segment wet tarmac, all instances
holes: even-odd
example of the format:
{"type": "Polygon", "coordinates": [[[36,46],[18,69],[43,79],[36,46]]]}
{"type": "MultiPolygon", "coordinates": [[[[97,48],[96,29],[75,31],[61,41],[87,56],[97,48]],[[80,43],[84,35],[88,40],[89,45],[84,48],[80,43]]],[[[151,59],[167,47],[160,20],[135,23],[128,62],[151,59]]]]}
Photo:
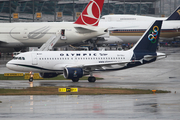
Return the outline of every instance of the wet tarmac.
{"type": "MultiPolygon", "coordinates": [[[[59,81],[34,80],[33,84],[31,84],[27,81],[17,81],[1,80],[0,88],[25,88],[31,86],[48,86],[83,87],[102,87],[125,88],[151,89],[162,90],[166,90],[171,91],[171,93],[163,94],[137,95],[75,95],[77,96],[71,95],[64,96],[64,95],[37,96],[0,96],[0,101],[3,101],[0,104],[0,119],[7,119],[11,120],[22,119],[76,119],[81,120],[88,119],[92,120],[97,119],[119,119],[127,120],[125,119],[151,120],[154,119],[167,120],[176,120],[180,119],[180,63],[180,48],[161,48],[160,52],[164,52],[168,54],[168,57],[153,63],[138,67],[120,71],[107,72],[99,73],[95,73],[95,76],[102,77],[105,79],[103,80],[98,80],[94,83],[89,83],[88,81],[84,80],[77,83],[73,83],[67,80],[59,81]]],[[[1,64],[0,73],[7,72],[11,72],[1,64]]]]}

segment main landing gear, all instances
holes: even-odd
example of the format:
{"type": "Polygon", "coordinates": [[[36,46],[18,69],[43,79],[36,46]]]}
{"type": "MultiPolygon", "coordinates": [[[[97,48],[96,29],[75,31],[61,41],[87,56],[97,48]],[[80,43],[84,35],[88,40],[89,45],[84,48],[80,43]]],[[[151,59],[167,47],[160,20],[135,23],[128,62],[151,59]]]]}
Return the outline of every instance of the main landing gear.
{"type": "Polygon", "coordinates": [[[92,70],[89,71],[90,77],[88,77],[88,81],[91,82],[91,83],[96,81],[96,79],[92,74],[92,70]]]}
{"type": "MultiPolygon", "coordinates": [[[[91,70],[90,73],[89,71],[90,77],[88,77],[88,81],[92,83],[96,81],[96,79],[92,74],[91,70]]],[[[79,80],[79,78],[72,78],[72,82],[78,82],[79,80]]]]}
{"type": "Polygon", "coordinates": [[[95,82],[96,80],[97,79],[93,76],[90,76],[88,79],[89,82],[95,82]]]}
{"type": "MultiPolygon", "coordinates": [[[[91,82],[95,82],[96,80],[97,79],[93,76],[89,76],[91,77],[88,77],[88,81],[91,82]]],[[[73,77],[72,82],[78,82],[79,80],[79,78],[74,78],[73,77]]],[[[30,77],[30,79],[31,79],[31,78],[30,77]]],[[[32,77],[32,79],[33,79],[33,78],[32,77]]]]}
{"type": "MultiPolygon", "coordinates": [[[[89,76],[91,77],[88,77],[88,81],[91,82],[95,82],[96,80],[97,79],[93,76],[89,76]]],[[[79,80],[79,78],[74,78],[73,77],[72,82],[78,82],[79,80]]],[[[30,82],[31,77],[29,80],[30,82]]],[[[32,79],[33,79],[33,78],[32,77],[32,79]]]]}

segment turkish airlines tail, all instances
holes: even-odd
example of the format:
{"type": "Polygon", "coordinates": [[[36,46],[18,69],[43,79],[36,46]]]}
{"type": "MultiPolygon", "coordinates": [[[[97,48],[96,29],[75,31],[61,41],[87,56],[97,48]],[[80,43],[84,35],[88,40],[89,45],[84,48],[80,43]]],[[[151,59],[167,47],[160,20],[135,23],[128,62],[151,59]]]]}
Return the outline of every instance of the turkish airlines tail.
{"type": "Polygon", "coordinates": [[[91,0],[84,10],[83,11],[79,17],[75,23],[74,21],[74,24],[87,25],[94,26],[98,26],[99,21],[103,5],[104,1],[105,0],[91,0]]]}

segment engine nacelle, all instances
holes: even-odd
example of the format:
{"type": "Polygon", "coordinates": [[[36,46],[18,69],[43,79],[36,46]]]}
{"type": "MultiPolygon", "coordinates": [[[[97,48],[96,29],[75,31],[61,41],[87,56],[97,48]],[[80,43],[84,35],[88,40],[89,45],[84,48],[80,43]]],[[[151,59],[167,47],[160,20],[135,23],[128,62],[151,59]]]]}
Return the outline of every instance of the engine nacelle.
{"type": "Polygon", "coordinates": [[[83,69],[81,68],[64,68],[63,74],[66,79],[80,78],[83,76],[83,69]]]}
{"type": "Polygon", "coordinates": [[[60,74],[54,73],[39,73],[42,78],[51,78],[56,77],[60,74]]]}

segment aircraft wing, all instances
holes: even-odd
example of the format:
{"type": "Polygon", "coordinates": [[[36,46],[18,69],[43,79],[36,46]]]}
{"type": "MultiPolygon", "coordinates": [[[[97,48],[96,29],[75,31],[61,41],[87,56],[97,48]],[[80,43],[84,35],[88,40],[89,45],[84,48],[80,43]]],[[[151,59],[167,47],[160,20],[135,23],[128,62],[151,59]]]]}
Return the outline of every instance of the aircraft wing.
{"type": "Polygon", "coordinates": [[[0,39],[0,44],[3,43],[7,43],[7,40],[0,39]]]}
{"type": "Polygon", "coordinates": [[[96,30],[91,29],[83,27],[73,27],[80,33],[84,33],[97,32],[96,30]]]}
{"type": "Polygon", "coordinates": [[[99,69],[103,69],[103,67],[110,67],[112,65],[119,65],[124,66],[128,63],[132,61],[124,61],[122,62],[115,62],[101,63],[97,63],[93,64],[95,63],[89,64],[85,64],[75,65],[65,66],[68,67],[74,67],[72,68],[78,67],[83,68],[85,70],[91,69],[92,70],[99,69]]]}

